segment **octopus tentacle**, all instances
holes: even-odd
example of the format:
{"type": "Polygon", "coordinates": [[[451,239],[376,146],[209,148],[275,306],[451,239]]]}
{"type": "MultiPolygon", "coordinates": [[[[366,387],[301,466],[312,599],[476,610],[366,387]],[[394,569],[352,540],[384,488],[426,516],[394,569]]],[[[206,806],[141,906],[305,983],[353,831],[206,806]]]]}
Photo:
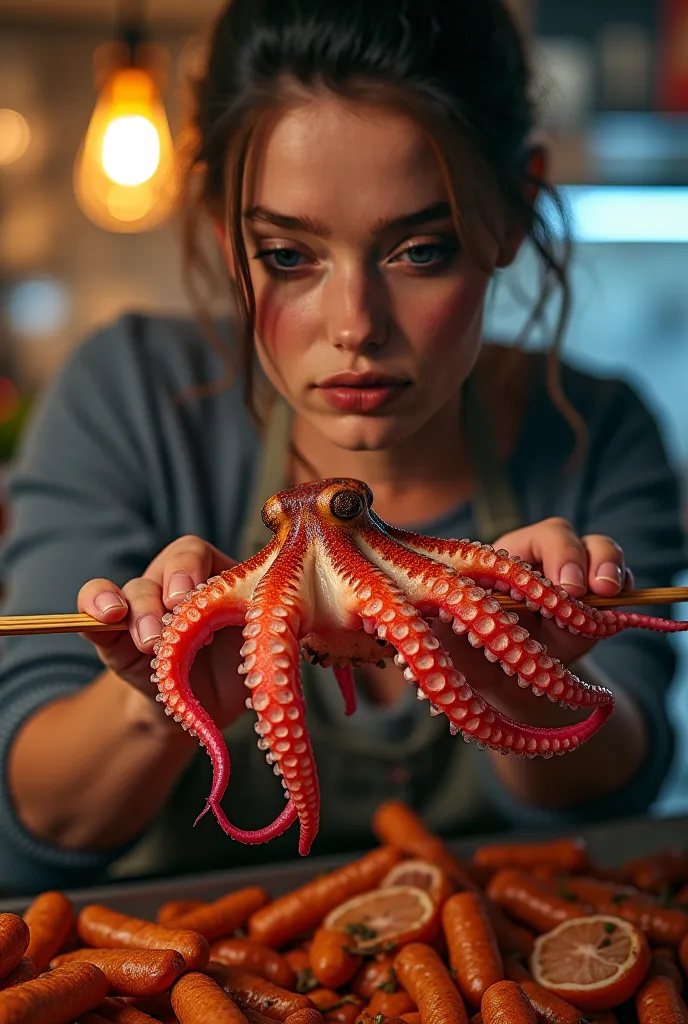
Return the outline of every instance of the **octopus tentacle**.
{"type": "MultiPolygon", "coordinates": [[[[230,769],[229,753],[222,733],[192,692],[189,680],[190,670],[198,650],[211,641],[214,632],[226,626],[243,624],[254,587],[279,551],[278,541],[274,540],[250,559],[197,586],[172,611],[163,616],[163,630],[160,640],[154,645],[151,681],[156,683],[159,691],[155,699],[165,704],[165,712],[193,736],[197,736],[200,744],[208,752],[213,768],[213,779],[210,796],[194,825],[212,808],[217,816],[223,816],[219,805],[228,784],[230,769]]],[[[261,842],[270,837],[261,829],[260,838],[250,839],[251,834],[232,827],[231,835],[242,841],[261,842]]],[[[296,809],[285,808],[290,823],[296,818],[296,809]]]]}
{"type": "MultiPolygon", "coordinates": [[[[305,544],[301,538],[282,550],[256,588],[246,615],[245,642],[241,650],[244,660],[240,670],[251,693],[247,703],[257,714],[258,747],[266,752],[266,758],[281,781],[289,800],[289,814],[292,806],[300,821],[299,853],[306,856],[318,831],[320,799],[316,765],[305,721],[305,705],[300,684],[299,661],[299,639],[302,634],[304,596],[301,592],[304,572],[305,544]]],[[[284,831],[293,818],[287,821],[282,814],[273,824],[276,834],[284,831]]]]}
{"type": "MultiPolygon", "coordinates": [[[[418,697],[430,699],[432,714],[444,713],[448,717],[453,731],[459,731],[469,740],[476,739],[484,746],[528,756],[561,754],[574,749],[589,739],[606,721],[613,708],[613,695],[603,688],[588,688],[595,695],[591,702],[598,705],[591,716],[583,722],[552,729],[517,723],[501,713],[477,694],[467,682],[465,676],[454,667],[450,657],[418,610],[391,577],[364,558],[356,546],[349,539],[340,541],[338,570],[350,573],[357,581],[353,590],[354,606],[363,621],[372,621],[378,637],[395,647],[401,661],[406,665],[404,677],[419,687],[418,697]]],[[[445,569],[446,574],[456,577],[452,570],[445,569]]],[[[457,582],[454,589],[461,591],[463,587],[457,582]]]]}
{"type": "Polygon", "coordinates": [[[355,713],[357,705],[352,664],[348,664],[342,667],[334,666],[333,671],[345,702],[345,715],[349,716],[355,713]]]}
{"type": "Polygon", "coordinates": [[[468,576],[506,593],[516,600],[525,602],[527,608],[549,618],[554,618],[559,626],[574,634],[581,634],[590,638],[610,637],[626,628],[641,628],[664,632],[678,632],[688,630],[688,624],[645,614],[596,609],[569,595],[564,588],[557,586],[528,564],[513,556],[503,549],[495,550],[491,545],[469,540],[445,540],[427,537],[390,526],[371,513],[371,517],[380,530],[409,550],[432,558],[450,566],[461,575],[468,576]]]}
{"type": "Polygon", "coordinates": [[[459,576],[452,567],[406,549],[402,559],[394,551],[396,543],[384,537],[374,539],[375,548],[370,550],[370,558],[376,553],[383,558],[390,574],[419,608],[439,613],[443,621],[451,621],[453,630],[458,634],[466,634],[469,642],[474,648],[482,648],[489,662],[499,662],[504,672],[510,676],[516,674],[519,687],[530,687],[536,696],[548,695],[553,701],[574,708],[609,702],[611,695],[607,689],[584,682],[548,654],[545,647],[530,637],[528,631],[521,626],[516,613],[504,611],[498,601],[471,579],[459,576]]]}

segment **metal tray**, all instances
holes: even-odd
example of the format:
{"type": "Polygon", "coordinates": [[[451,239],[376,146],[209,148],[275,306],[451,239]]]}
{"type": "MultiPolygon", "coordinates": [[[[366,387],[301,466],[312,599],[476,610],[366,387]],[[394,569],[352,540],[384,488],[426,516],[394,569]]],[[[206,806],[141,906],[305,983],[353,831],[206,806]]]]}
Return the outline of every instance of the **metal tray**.
{"type": "MultiPolygon", "coordinates": [[[[321,858],[308,858],[277,864],[154,880],[132,881],[124,880],[105,886],[67,891],[77,910],[89,903],[104,904],[120,912],[153,919],[160,904],[173,899],[212,900],[243,885],[258,884],[265,886],[273,897],[283,894],[317,876],[353,860],[356,854],[321,858]]],[[[580,836],[587,839],[593,859],[604,866],[616,866],[631,858],[644,856],[671,847],[688,847],[688,817],[627,819],[606,824],[561,830],[518,831],[472,837],[450,841],[449,845],[458,856],[467,857],[480,844],[499,841],[526,841],[566,835],[580,836]]],[[[29,895],[0,900],[0,911],[22,913],[32,899],[29,895]]]]}

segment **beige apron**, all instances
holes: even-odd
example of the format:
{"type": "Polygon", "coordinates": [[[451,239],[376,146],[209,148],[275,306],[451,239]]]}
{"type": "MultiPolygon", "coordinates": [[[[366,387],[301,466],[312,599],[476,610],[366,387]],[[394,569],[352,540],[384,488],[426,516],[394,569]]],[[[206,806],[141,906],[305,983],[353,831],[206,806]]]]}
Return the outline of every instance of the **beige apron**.
{"type": "MultiPolygon", "coordinates": [[[[372,841],[369,824],[375,807],[386,798],[405,799],[417,806],[430,826],[444,833],[499,826],[481,794],[476,772],[475,750],[449,734],[444,716],[430,717],[423,703],[411,735],[395,741],[382,741],[356,728],[356,717],[345,719],[341,710],[334,711],[323,698],[323,687],[336,685],[331,673],[303,662],[301,672],[307,707],[309,731],[315,752],[323,798],[322,828],[312,852],[326,854],[363,848],[372,841]]],[[[268,844],[247,847],[226,837],[209,813],[195,829],[190,828],[210,789],[211,771],[206,753],[200,751],[176,786],[164,808],[134,848],[111,867],[113,877],[201,871],[296,857],[296,827],[268,844]]],[[[462,415],[475,470],[473,512],[479,540],[490,541],[522,525],[518,506],[490,431],[490,420],[473,379],[464,386],[462,415]]],[[[283,790],[257,749],[253,715],[245,715],[224,732],[232,760],[231,780],[223,804],[230,819],[245,829],[261,828],[279,814],[284,805],[283,790]]],[[[262,447],[238,554],[242,561],[263,547],[270,536],[259,515],[266,499],[288,485],[288,458],[291,433],[291,408],[276,395],[265,425],[262,447]]]]}

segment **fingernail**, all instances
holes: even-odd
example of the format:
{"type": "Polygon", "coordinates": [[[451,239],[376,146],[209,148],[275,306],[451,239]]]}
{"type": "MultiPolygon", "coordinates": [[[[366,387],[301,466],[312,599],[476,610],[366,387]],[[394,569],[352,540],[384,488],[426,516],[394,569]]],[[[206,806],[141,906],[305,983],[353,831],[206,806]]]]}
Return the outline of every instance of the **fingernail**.
{"type": "Polygon", "coordinates": [[[618,586],[623,585],[623,575],[621,567],[617,563],[606,562],[599,566],[596,575],[596,579],[602,581],[606,581],[618,586]]]}
{"type": "Polygon", "coordinates": [[[168,583],[167,600],[177,600],[183,598],[193,589],[195,585],[193,580],[189,574],[184,572],[179,572],[172,574],[168,583]]]}
{"type": "Polygon", "coordinates": [[[94,603],[99,612],[104,614],[116,609],[119,610],[127,607],[126,604],[120,596],[111,592],[104,592],[95,596],[94,603]]]}
{"type": "Polygon", "coordinates": [[[136,627],[140,643],[145,645],[154,639],[158,639],[161,635],[162,631],[162,623],[159,617],[150,613],[142,616],[136,623],[136,627]]]}
{"type": "Polygon", "coordinates": [[[585,588],[585,579],[582,567],[576,563],[568,563],[562,567],[560,575],[560,584],[564,587],[574,587],[585,588]]]}

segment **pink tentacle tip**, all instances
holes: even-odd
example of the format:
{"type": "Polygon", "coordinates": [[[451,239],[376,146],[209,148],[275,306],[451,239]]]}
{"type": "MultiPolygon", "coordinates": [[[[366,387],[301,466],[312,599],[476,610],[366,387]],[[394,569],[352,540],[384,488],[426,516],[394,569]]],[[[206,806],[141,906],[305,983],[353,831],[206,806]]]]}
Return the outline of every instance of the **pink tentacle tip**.
{"type": "Polygon", "coordinates": [[[357,708],[357,702],[352,665],[350,663],[343,667],[334,667],[333,671],[345,702],[345,715],[348,716],[354,714],[357,708]]]}

